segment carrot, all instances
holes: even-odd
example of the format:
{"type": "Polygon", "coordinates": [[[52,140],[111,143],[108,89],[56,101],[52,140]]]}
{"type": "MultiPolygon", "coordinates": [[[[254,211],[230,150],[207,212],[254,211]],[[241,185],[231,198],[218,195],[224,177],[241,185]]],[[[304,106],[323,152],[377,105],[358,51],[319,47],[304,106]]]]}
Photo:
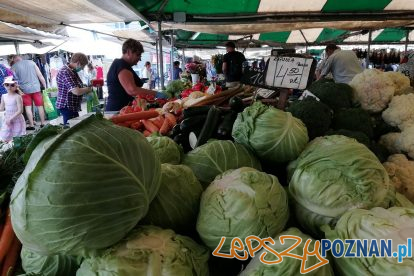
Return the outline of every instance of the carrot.
{"type": "Polygon", "coordinates": [[[161,115],[156,118],[154,119],[151,119],[151,122],[155,124],[158,128],[161,128],[163,124],[164,120],[164,119],[161,115]]]}
{"type": "Polygon", "coordinates": [[[0,263],[8,253],[13,241],[14,233],[12,226],[10,213],[10,209],[8,207],[6,219],[4,226],[4,227],[0,240],[0,263]]]}
{"type": "Polygon", "coordinates": [[[21,244],[17,237],[13,234],[14,237],[12,241],[12,244],[3,263],[2,267],[1,276],[10,276],[14,275],[14,271],[16,266],[17,261],[19,257],[21,249],[21,244]]]}
{"type": "Polygon", "coordinates": [[[159,128],[155,125],[149,120],[142,120],[142,122],[144,126],[150,133],[157,132],[159,131],[159,128]]]}
{"type": "Polygon", "coordinates": [[[153,110],[149,111],[145,111],[127,114],[122,115],[118,115],[111,118],[111,121],[114,123],[120,123],[128,121],[135,121],[139,120],[150,119],[159,116],[159,114],[157,111],[153,110]]]}
{"type": "Polygon", "coordinates": [[[165,116],[166,119],[169,120],[171,125],[173,126],[177,124],[177,120],[175,116],[174,115],[170,113],[166,113],[165,116]]]}
{"type": "Polygon", "coordinates": [[[144,134],[145,137],[147,137],[151,135],[151,132],[147,131],[149,130],[144,130],[143,134],[144,134]]]}
{"type": "Polygon", "coordinates": [[[129,126],[133,129],[138,130],[142,128],[143,127],[143,123],[141,121],[137,121],[135,122],[134,122],[129,126]]]}
{"type": "Polygon", "coordinates": [[[160,134],[165,135],[171,130],[172,126],[172,125],[170,121],[171,120],[165,119],[161,128],[160,129],[160,134]]]}

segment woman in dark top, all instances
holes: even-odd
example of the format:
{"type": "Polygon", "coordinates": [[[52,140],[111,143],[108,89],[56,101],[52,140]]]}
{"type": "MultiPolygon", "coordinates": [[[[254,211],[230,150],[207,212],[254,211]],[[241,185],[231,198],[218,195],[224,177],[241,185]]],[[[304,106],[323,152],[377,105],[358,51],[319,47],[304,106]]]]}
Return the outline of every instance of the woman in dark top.
{"type": "Polygon", "coordinates": [[[142,95],[156,95],[156,91],[146,89],[142,88],[143,83],[136,73],[133,71],[132,66],[136,65],[141,60],[141,56],[144,51],[142,44],[134,39],[127,39],[122,46],[122,57],[119,59],[115,59],[109,69],[107,76],[107,83],[109,96],[106,106],[106,111],[118,111],[123,107],[127,105],[133,100],[135,96],[142,95]]]}

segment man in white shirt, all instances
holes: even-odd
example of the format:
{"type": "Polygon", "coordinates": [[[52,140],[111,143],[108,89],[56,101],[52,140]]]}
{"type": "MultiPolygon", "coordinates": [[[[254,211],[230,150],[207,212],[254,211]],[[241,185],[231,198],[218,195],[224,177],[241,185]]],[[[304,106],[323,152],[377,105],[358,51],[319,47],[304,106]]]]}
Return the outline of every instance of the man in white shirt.
{"type": "Polygon", "coordinates": [[[334,44],[327,45],[325,50],[327,54],[328,58],[324,64],[320,74],[319,79],[324,77],[331,72],[336,83],[347,83],[351,82],[355,75],[363,71],[361,64],[356,55],[354,51],[348,50],[342,50],[334,44]]]}
{"type": "Polygon", "coordinates": [[[142,70],[142,77],[143,79],[147,79],[143,86],[143,88],[145,88],[150,89],[153,78],[152,74],[151,65],[151,64],[148,60],[145,64],[144,68],[142,70]]]}

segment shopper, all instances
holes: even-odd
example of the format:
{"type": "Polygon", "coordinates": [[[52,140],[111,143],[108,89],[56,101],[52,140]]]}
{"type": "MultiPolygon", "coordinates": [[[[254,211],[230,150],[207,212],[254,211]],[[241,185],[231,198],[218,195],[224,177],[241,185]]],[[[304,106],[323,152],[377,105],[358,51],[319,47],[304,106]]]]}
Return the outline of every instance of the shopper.
{"type": "Polygon", "coordinates": [[[109,69],[107,76],[108,94],[109,94],[105,109],[108,111],[118,111],[125,106],[132,102],[135,96],[142,95],[151,95],[155,96],[156,92],[148,89],[142,88],[143,83],[137,74],[133,71],[132,66],[136,65],[140,60],[141,56],[144,51],[142,44],[136,40],[132,39],[127,39],[122,46],[122,57],[119,59],[115,59],[109,69]]]}
{"type": "Polygon", "coordinates": [[[23,100],[20,94],[21,92],[18,88],[17,82],[12,77],[8,77],[4,79],[3,85],[6,89],[8,93],[1,95],[0,111],[5,111],[5,116],[0,131],[0,140],[7,142],[11,141],[14,137],[21,136],[26,134],[26,126],[24,118],[22,114],[23,112],[23,100]]]}
{"type": "Polygon", "coordinates": [[[146,81],[143,85],[143,88],[149,89],[151,88],[151,84],[153,80],[153,73],[151,67],[151,63],[148,61],[147,61],[142,71],[142,78],[145,79],[146,79],[146,81]]]}
{"type": "Polygon", "coordinates": [[[363,71],[361,64],[356,55],[354,51],[350,50],[342,50],[334,44],[327,45],[325,50],[328,58],[321,69],[320,75],[318,79],[324,78],[326,76],[331,72],[335,82],[340,83],[347,83],[351,82],[355,75],[363,71]]]}
{"type": "Polygon", "coordinates": [[[243,63],[246,61],[245,57],[242,53],[235,50],[235,44],[232,42],[226,42],[226,49],[227,53],[223,56],[223,64],[222,69],[226,79],[226,87],[230,88],[239,85],[242,77],[242,69],[243,63]]]}
{"type": "Polygon", "coordinates": [[[57,109],[59,110],[63,117],[63,124],[66,128],[68,125],[68,120],[74,118],[79,117],[79,113],[78,113],[81,109],[82,96],[87,93],[92,91],[92,87],[83,87],[83,83],[78,74],[88,63],[88,57],[82,53],[75,53],[72,57],[69,64],[62,67],[58,72],[56,78],[58,89],[58,94],[56,104],[57,109]]]}
{"type": "Polygon", "coordinates": [[[43,99],[41,91],[41,84],[45,89],[46,85],[45,80],[40,70],[34,62],[30,60],[23,60],[21,56],[15,55],[9,55],[8,60],[9,64],[16,75],[17,79],[19,80],[19,84],[20,88],[24,94],[23,97],[23,103],[29,123],[27,130],[34,130],[34,120],[32,108],[33,101],[38,110],[41,123],[41,127],[43,127],[45,123],[45,113],[43,105],[43,99]]]}
{"type": "Polygon", "coordinates": [[[180,63],[179,61],[175,61],[173,64],[173,80],[179,80],[183,71],[182,70],[180,67],[180,63]]]}
{"type": "Polygon", "coordinates": [[[96,79],[97,77],[97,72],[92,63],[88,63],[87,66],[87,71],[85,75],[86,79],[86,83],[88,86],[92,84],[92,80],[96,79]]]}
{"type": "MultiPolygon", "coordinates": [[[[0,83],[3,83],[6,77],[13,76],[13,72],[4,65],[2,64],[0,64],[0,83]]],[[[6,94],[7,92],[7,90],[5,86],[1,85],[0,88],[0,95],[6,94]]]]}

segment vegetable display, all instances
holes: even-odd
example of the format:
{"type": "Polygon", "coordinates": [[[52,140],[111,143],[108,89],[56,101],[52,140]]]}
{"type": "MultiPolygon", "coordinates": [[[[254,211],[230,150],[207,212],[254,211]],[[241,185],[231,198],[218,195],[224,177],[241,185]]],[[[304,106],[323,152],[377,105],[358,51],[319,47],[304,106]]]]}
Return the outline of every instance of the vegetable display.
{"type": "Polygon", "coordinates": [[[365,134],[368,138],[372,138],[374,133],[373,132],[373,127],[371,118],[368,112],[360,108],[351,108],[339,110],[335,113],[333,121],[333,128],[337,130],[343,129],[348,130],[361,132],[365,134]]]}
{"type": "MultiPolygon", "coordinates": [[[[414,209],[398,207],[393,207],[387,210],[382,208],[374,208],[370,210],[354,209],[347,212],[341,217],[334,228],[327,226],[323,227],[327,238],[332,241],[336,239],[368,239],[369,246],[372,239],[376,239],[379,245],[379,239],[392,239],[393,245],[400,244],[407,244],[407,239],[412,237],[414,226],[414,209]]],[[[386,275],[414,275],[414,258],[404,258],[403,263],[398,263],[398,259],[390,257],[385,258],[371,257],[369,258],[361,256],[356,258],[334,258],[335,267],[338,271],[339,275],[349,276],[362,275],[375,275],[379,276],[386,275]]],[[[414,243],[410,246],[414,247],[414,243]]]]}
{"type": "Polygon", "coordinates": [[[320,99],[320,101],[330,107],[334,111],[339,109],[346,108],[350,108],[352,105],[352,94],[353,90],[349,85],[341,83],[336,83],[329,81],[324,81],[320,82],[316,82],[308,88],[314,95],[320,99]]]}
{"type": "MultiPolygon", "coordinates": [[[[245,269],[240,274],[240,276],[255,276],[270,275],[275,276],[298,275],[301,267],[301,261],[293,258],[283,258],[283,262],[278,264],[270,265],[265,264],[260,261],[260,257],[266,250],[262,249],[256,253],[254,258],[249,263],[245,269]]],[[[285,231],[272,238],[276,243],[273,245],[268,245],[277,252],[282,252],[291,248],[296,241],[288,239],[282,244],[278,238],[285,235],[301,237],[303,242],[300,245],[289,251],[291,254],[302,255],[303,253],[305,243],[309,238],[311,241],[308,251],[314,252],[315,241],[309,236],[303,233],[298,228],[290,228],[285,231]]],[[[333,270],[330,264],[327,264],[305,275],[316,276],[334,276],[333,270]]],[[[315,256],[307,258],[306,266],[310,267],[320,262],[315,256]]],[[[276,261],[277,257],[272,254],[268,254],[263,258],[268,261],[276,261]]]]}
{"type": "Polygon", "coordinates": [[[225,140],[215,140],[217,141],[212,141],[189,152],[185,156],[182,163],[190,167],[203,186],[206,187],[215,179],[215,177],[231,169],[237,169],[243,167],[249,167],[261,170],[261,166],[260,163],[252,153],[246,148],[240,144],[225,140]]]}
{"type": "Polygon", "coordinates": [[[382,116],[385,122],[387,122],[389,125],[398,127],[401,130],[403,130],[411,125],[414,125],[414,94],[408,94],[406,95],[402,95],[393,97],[387,109],[383,111],[382,116]]]}
{"type": "Polygon", "coordinates": [[[19,239],[27,249],[42,255],[59,254],[81,255],[110,246],[124,237],[147,212],[150,203],[157,193],[160,183],[160,163],[151,146],[142,135],[135,131],[116,126],[105,120],[93,115],[58,136],[48,138],[41,142],[33,152],[25,169],[14,188],[11,198],[11,211],[13,227],[19,239]]]}
{"type": "Polygon", "coordinates": [[[410,160],[403,154],[396,154],[389,156],[388,160],[383,164],[389,175],[391,183],[394,185],[397,191],[403,194],[410,200],[414,203],[414,161],[410,160]]]}
{"type": "Polygon", "coordinates": [[[294,163],[294,171],[289,184],[289,191],[295,203],[297,219],[305,229],[315,237],[320,237],[321,233],[319,227],[327,223],[332,223],[348,210],[358,208],[391,207],[395,200],[395,189],[390,183],[388,175],[385,169],[376,157],[368,148],[352,139],[338,135],[315,138],[294,163]]]}
{"type": "Polygon", "coordinates": [[[197,230],[204,243],[213,251],[220,243],[221,237],[227,238],[221,249],[221,252],[229,252],[232,237],[239,237],[243,242],[248,235],[253,235],[263,238],[276,235],[284,229],[289,216],[287,194],[275,176],[258,171],[252,168],[245,167],[239,169],[227,171],[216,178],[208,187],[202,195],[200,206],[200,210],[197,222],[197,230]]]}
{"type": "Polygon", "coordinates": [[[121,242],[105,251],[100,255],[85,259],[82,263],[80,268],[76,274],[80,276],[97,276],[116,275],[120,276],[143,275],[164,275],[197,276],[208,276],[209,272],[207,263],[209,258],[209,251],[205,248],[197,244],[191,239],[187,237],[175,234],[172,230],[166,230],[152,226],[143,226],[134,230],[121,242]]]}
{"type": "Polygon", "coordinates": [[[305,147],[309,140],[306,128],[302,121],[292,116],[291,113],[282,111],[270,106],[267,106],[259,102],[256,102],[238,115],[233,127],[232,135],[235,141],[245,146],[250,149],[264,162],[269,162],[282,163],[296,159],[305,147]]]}
{"type": "Polygon", "coordinates": [[[195,176],[190,168],[184,165],[161,164],[161,185],[157,195],[150,205],[149,211],[139,224],[149,224],[161,227],[165,229],[171,229],[178,233],[183,234],[191,233],[195,226],[196,219],[198,214],[200,198],[203,191],[203,188],[195,176]]]}

